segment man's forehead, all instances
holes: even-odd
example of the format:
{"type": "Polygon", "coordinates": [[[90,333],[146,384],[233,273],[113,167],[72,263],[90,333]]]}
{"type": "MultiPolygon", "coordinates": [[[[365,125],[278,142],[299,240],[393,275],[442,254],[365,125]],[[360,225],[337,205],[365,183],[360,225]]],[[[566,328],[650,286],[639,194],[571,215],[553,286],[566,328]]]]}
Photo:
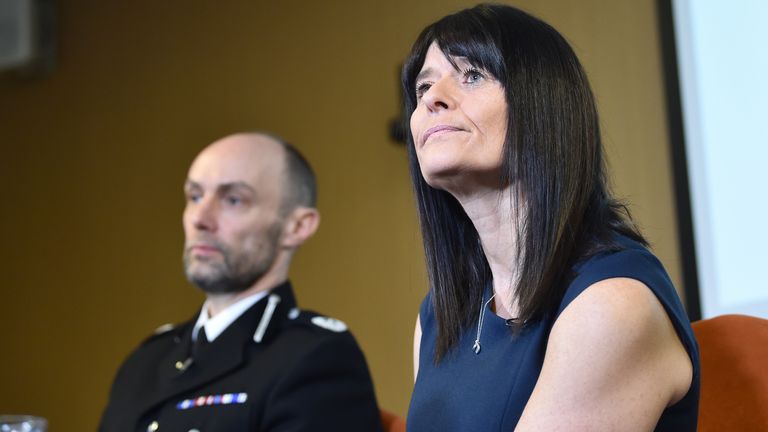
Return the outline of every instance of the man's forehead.
{"type": "Polygon", "coordinates": [[[249,182],[234,180],[236,181],[229,181],[225,180],[218,182],[212,182],[200,181],[193,178],[188,178],[185,182],[185,189],[206,188],[211,188],[231,190],[244,189],[255,191],[254,187],[249,182]]]}
{"type": "Polygon", "coordinates": [[[282,171],[284,163],[284,150],[279,143],[270,138],[259,135],[252,135],[240,134],[227,137],[212,144],[206,148],[199,154],[190,167],[188,175],[188,182],[192,182],[209,187],[241,184],[263,188],[265,183],[280,182],[277,178],[282,171]]]}

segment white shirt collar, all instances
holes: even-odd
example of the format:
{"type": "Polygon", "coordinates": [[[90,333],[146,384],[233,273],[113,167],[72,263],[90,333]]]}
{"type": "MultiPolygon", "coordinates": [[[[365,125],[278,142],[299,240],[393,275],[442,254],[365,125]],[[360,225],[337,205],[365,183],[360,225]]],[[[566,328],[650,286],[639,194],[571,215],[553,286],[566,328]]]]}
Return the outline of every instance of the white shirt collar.
{"type": "Polygon", "coordinates": [[[269,294],[270,291],[267,290],[256,293],[240,300],[221,311],[215,316],[211,318],[208,313],[208,300],[203,304],[202,308],[194,327],[192,331],[192,340],[196,341],[198,332],[201,327],[204,327],[209,342],[213,342],[222,332],[254,304],[269,294]]]}

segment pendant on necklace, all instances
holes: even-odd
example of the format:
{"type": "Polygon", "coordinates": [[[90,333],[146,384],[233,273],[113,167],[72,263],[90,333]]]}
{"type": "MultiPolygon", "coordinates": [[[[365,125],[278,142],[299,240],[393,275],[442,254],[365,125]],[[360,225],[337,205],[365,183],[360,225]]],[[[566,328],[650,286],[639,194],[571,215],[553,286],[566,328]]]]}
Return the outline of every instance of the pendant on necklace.
{"type": "Polygon", "coordinates": [[[479,354],[481,347],[479,340],[474,341],[473,350],[476,353],[474,354],[479,354]]]}

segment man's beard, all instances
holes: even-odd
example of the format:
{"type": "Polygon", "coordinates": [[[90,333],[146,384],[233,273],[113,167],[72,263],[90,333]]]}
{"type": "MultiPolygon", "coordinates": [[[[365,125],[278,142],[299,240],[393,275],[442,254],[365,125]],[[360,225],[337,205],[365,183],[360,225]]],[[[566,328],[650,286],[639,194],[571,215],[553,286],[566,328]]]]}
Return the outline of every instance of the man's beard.
{"type": "Polygon", "coordinates": [[[212,244],[221,252],[222,260],[218,261],[196,264],[208,266],[208,271],[202,272],[192,272],[194,258],[190,256],[189,251],[185,251],[183,258],[186,277],[193,284],[208,294],[230,294],[242,292],[251,287],[267,273],[274,263],[277,255],[277,248],[280,231],[277,223],[268,230],[266,240],[255,253],[234,253],[224,245],[219,243],[212,244]]]}

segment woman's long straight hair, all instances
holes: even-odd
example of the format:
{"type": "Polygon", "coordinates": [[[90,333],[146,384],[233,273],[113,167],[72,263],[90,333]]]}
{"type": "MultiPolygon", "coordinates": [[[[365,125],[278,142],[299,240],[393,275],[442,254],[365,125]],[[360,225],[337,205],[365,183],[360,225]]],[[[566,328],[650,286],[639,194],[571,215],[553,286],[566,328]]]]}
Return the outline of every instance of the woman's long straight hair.
{"type": "MultiPolygon", "coordinates": [[[[417,104],[415,79],[423,65],[428,48],[434,42],[448,58],[463,57],[474,66],[488,72],[504,86],[508,112],[508,127],[504,145],[500,184],[514,186],[514,204],[520,220],[512,221],[516,233],[518,281],[511,295],[518,306],[517,329],[556,311],[566,289],[572,265],[599,252],[621,248],[613,239],[618,232],[643,244],[647,244],[632,222],[625,207],[611,197],[607,186],[598,118],[593,95],[583,69],[570,46],[556,30],[539,19],[512,7],[497,5],[479,5],[443,18],[424,29],[416,41],[402,72],[406,119],[410,118],[417,104]]],[[[438,330],[434,361],[439,361],[458,343],[461,333],[471,325],[481,305],[483,291],[493,280],[476,228],[456,199],[450,193],[430,187],[424,179],[416,156],[412,134],[406,120],[410,170],[419,214],[430,287],[438,330]]]]}

